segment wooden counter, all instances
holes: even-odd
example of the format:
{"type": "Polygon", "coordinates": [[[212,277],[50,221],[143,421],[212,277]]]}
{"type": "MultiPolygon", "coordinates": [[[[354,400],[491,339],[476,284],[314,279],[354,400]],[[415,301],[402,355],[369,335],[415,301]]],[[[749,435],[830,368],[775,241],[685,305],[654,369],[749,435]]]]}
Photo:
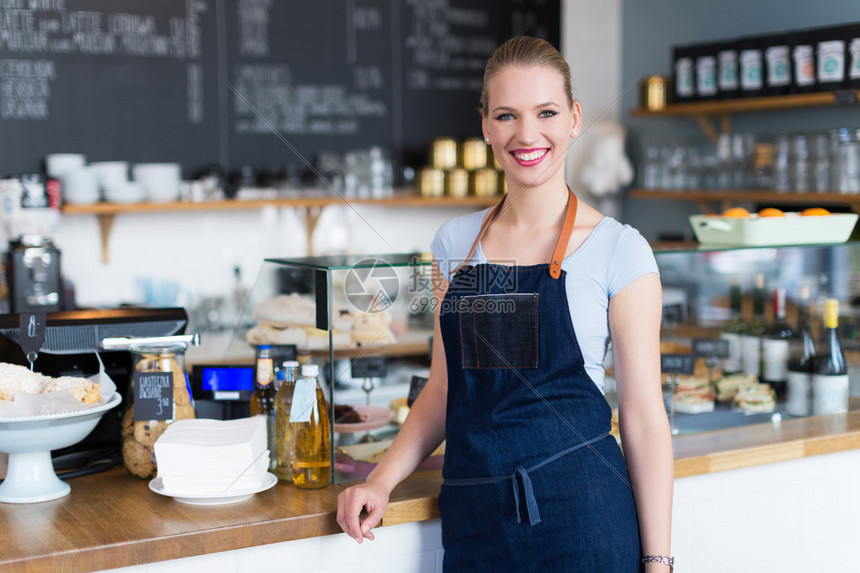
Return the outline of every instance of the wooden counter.
{"type": "MultiPolygon", "coordinates": [[[[229,505],[204,507],[188,505],[151,493],[146,481],[132,477],[120,466],[104,473],[71,480],[72,494],[60,500],[28,505],[0,504],[0,570],[5,572],[28,571],[86,571],[134,565],[336,533],[340,531],[335,521],[336,497],[344,486],[332,486],[322,490],[300,491],[284,483],[244,501],[229,505]]],[[[860,448],[860,411],[844,415],[810,418],[674,437],[676,478],[741,468],[860,448]]],[[[440,471],[414,474],[395,490],[383,526],[437,518],[436,499],[441,482],[440,471]]]]}

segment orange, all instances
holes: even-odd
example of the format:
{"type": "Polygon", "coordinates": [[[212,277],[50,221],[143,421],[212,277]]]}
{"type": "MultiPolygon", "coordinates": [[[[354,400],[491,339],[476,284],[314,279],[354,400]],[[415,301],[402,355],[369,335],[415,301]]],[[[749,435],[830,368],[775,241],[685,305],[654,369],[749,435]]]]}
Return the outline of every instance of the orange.
{"type": "Polygon", "coordinates": [[[808,208],[800,212],[801,216],[827,216],[831,214],[828,210],[823,208],[817,207],[808,208]]]}
{"type": "Polygon", "coordinates": [[[724,211],[722,214],[723,217],[734,218],[746,218],[750,216],[750,212],[742,207],[733,207],[724,211]]]}
{"type": "Polygon", "coordinates": [[[782,210],[774,208],[766,208],[758,211],[758,216],[763,218],[766,217],[785,217],[785,213],[782,210]]]}

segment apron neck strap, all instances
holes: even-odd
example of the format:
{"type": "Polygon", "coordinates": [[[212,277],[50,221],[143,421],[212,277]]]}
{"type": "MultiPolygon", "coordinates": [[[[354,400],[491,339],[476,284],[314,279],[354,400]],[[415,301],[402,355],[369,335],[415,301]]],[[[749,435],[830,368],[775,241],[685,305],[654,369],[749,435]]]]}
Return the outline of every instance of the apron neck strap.
{"type": "Polygon", "coordinates": [[[561,273],[561,263],[564,257],[572,232],[576,216],[578,201],[576,196],[568,186],[569,196],[564,222],[550,262],[549,272],[551,277],[555,279],[559,278],[561,273]]]}
{"type": "MultiPolygon", "coordinates": [[[[556,279],[560,277],[561,271],[561,263],[564,257],[572,232],[576,216],[578,202],[575,193],[568,187],[569,194],[565,217],[550,263],[549,271],[552,278],[556,279]]],[[[499,203],[489,211],[482,222],[480,230],[467,255],[463,261],[451,274],[455,274],[469,263],[476,250],[478,245],[494,220],[499,216],[507,195],[505,195],[499,203]]]]}

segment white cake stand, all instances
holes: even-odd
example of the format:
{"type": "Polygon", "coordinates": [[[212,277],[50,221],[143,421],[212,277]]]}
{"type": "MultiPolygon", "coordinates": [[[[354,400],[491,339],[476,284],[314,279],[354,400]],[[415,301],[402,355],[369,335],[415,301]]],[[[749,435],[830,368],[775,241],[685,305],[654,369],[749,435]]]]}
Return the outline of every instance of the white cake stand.
{"type": "Polygon", "coordinates": [[[104,413],[118,405],[123,398],[116,392],[105,404],[72,412],[0,420],[0,452],[9,453],[6,478],[0,486],[0,502],[11,503],[32,503],[53,500],[69,494],[71,487],[58,478],[54,471],[50,451],[74,445],[85,438],[94,428],[104,413]]]}

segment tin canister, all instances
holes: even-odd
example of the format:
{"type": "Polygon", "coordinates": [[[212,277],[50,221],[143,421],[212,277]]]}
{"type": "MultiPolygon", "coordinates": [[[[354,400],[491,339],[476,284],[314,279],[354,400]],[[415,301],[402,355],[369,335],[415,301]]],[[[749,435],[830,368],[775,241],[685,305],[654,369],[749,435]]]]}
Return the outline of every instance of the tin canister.
{"type": "Polygon", "coordinates": [[[666,79],[658,75],[653,75],[641,81],[640,87],[641,91],[640,98],[642,106],[651,111],[658,111],[664,109],[667,103],[666,79]]]}
{"type": "Polygon", "coordinates": [[[479,138],[467,138],[460,143],[460,166],[469,171],[481,169],[487,166],[488,155],[487,150],[488,147],[484,140],[479,138]]]}
{"type": "Polygon", "coordinates": [[[476,196],[482,197],[495,196],[498,192],[498,176],[497,171],[488,167],[470,173],[470,192],[476,196]]]}
{"type": "Polygon", "coordinates": [[[456,168],[446,172],[445,177],[445,194],[451,197],[461,198],[468,195],[469,187],[469,173],[466,169],[460,168],[456,168]]]}
{"type": "Polygon", "coordinates": [[[440,197],[444,195],[445,185],[445,170],[430,167],[426,167],[421,169],[418,181],[418,187],[420,195],[424,197],[440,197]]]}
{"type": "Polygon", "coordinates": [[[430,164],[433,168],[440,169],[453,169],[457,167],[457,142],[452,138],[437,138],[432,141],[431,150],[430,164]]]}

